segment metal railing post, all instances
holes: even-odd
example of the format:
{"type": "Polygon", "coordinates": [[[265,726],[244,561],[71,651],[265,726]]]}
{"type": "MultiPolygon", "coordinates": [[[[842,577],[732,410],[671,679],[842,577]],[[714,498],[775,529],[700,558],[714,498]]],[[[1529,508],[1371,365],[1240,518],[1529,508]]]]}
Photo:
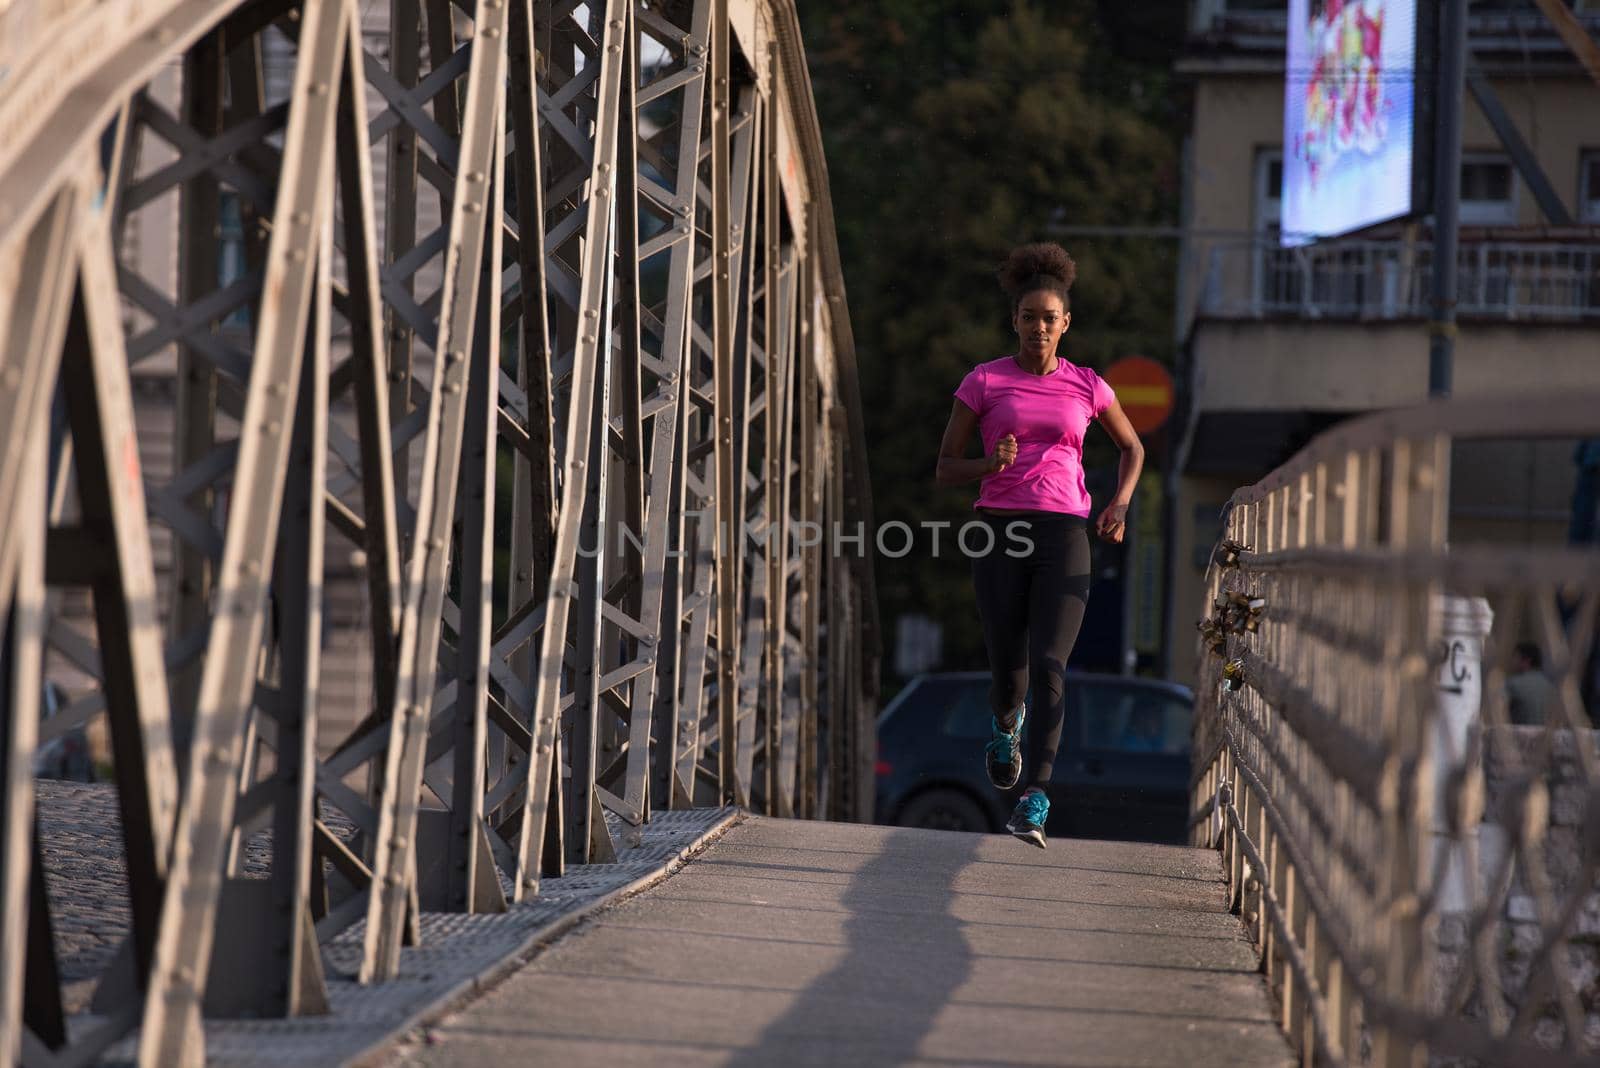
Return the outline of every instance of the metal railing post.
{"type": "Polygon", "coordinates": [[[1459,217],[1462,106],[1467,48],[1467,0],[1442,0],[1439,33],[1438,90],[1435,95],[1436,107],[1434,239],[1433,289],[1430,320],[1429,396],[1448,397],[1452,391],[1457,289],[1457,252],[1459,217]]]}
{"type": "MultiPolygon", "coordinates": [[[[1504,672],[1486,657],[1483,727],[1494,757],[1480,767],[1434,692],[1443,606],[1467,591],[1536,610],[1529,620],[1563,686],[1593,669],[1592,617],[1600,613],[1600,557],[1591,551],[1460,545],[1447,549],[1451,445],[1458,438],[1589,436],[1600,430],[1600,395],[1549,397],[1532,406],[1456,401],[1344,423],[1230,502],[1225,539],[1208,574],[1207,610],[1224,637],[1221,658],[1203,662],[1195,740],[1222,739],[1194,794],[1196,828],[1213,804],[1225,822],[1217,839],[1232,905],[1244,911],[1284,1027],[1304,1063],[1419,1065],[1442,1056],[1492,1065],[1574,1065],[1593,1053],[1575,974],[1563,962],[1588,953],[1574,917],[1600,903],[1592,882],[1600,861],[1557,856],[1552,841],[1581,832],[1578,807],[1555,811],[1552,792],[1577,775],[1589,790],[1595,773],[1528,745],[1594,721],[1571,685],[1546,726],[1519,737],[1505,719],[1504,672]],[[1472,933],[1465,947],[1440,937],[1445,922],[1472,933]],[[1563,636],[1562,604],[1574,613],[1576,639],[1563,636]],[[1514,941],[1537,937],[1540,950],[1513,953],[1514,941]],[[1452,749],[1438,741],[1441,723],[1452,730],[1452,749]],[[1206,793],[1212,767],[1222,788],[1206,793]]],[[[1493,616],[1505,636],[1524,634],[1513,611],[1493,616]]]]}

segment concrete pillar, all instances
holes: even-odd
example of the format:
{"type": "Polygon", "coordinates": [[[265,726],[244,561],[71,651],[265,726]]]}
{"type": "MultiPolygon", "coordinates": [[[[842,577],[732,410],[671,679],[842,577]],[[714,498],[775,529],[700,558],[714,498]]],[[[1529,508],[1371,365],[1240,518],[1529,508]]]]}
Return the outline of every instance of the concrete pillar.
{"type": "Polygon", "coordinates": [[[1433,809],[1428,870],[1436,870],[1441,850],[1450,854],[1442,873],[1436,908],[1441,914],[1464,913],[1471,907],[1471,886],[1465,866],[1467,858],[1460,842],[1452,841],[1447,793],[1452,775],[1481,776],[1482,767],[1465,768],[1471,734],[1480,721],[1484,677],[1483,648],[1493,622],[1493,612],[1485,598],[1442,595],[1433,598],[1431,628],[1440,638],[1435,684],[1437,711],[1431,744],[1433,768],[1433,809]]]}

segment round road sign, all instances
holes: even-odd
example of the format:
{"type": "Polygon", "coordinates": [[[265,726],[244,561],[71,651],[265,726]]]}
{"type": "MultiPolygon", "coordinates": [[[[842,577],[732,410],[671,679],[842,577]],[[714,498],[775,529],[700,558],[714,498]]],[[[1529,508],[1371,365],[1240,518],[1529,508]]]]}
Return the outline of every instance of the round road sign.
{"type": "Polygon", "coordinates": [[[1165,367],[1155,360],[1141,356],[1128,356],[1113,362],[1103,377],[1113,390],[1135,431],[1143,436],[1161,428],[1173,408],[1174,390],[1172,379],[1165,367]]]}

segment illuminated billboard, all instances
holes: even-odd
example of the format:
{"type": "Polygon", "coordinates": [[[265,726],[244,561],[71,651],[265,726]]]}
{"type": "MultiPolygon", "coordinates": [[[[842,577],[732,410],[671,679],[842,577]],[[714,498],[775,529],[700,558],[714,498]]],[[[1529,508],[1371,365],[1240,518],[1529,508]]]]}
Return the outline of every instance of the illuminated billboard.
{"type": "Polygon", "coordinates": [[[1281,234],[1283,245],[1296,245],[1353,231],[1419,211],[1414,180],[1416,105],[1417,0],[1289,0],[1281,234]]]}

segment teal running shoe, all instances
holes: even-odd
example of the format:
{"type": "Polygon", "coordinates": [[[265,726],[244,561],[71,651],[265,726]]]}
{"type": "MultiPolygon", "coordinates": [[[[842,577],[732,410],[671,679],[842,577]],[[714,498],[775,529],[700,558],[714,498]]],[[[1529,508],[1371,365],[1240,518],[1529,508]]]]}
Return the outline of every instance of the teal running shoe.
{"type": "Polygon", "coordinates": [[[1021,745],[1022,733],[1027,710],[1025,704],[1018,712],[1014,728],[1010,731],[1004,730],[997,718],[992,718],[992,737],[985,747],[987,772],[993,785],[1001,790],[1010,790],[1019,781],[1022,768],[1021,745]]]}
{"type": "Polygon", "coordinates": [[[1049,809],[1049,801],[1043,790],[1031,789],[1022,796],[1006,826],[1007,831],[1022,840],[1041,848],[1047,847],[1044,829],[1049,809]]]}

